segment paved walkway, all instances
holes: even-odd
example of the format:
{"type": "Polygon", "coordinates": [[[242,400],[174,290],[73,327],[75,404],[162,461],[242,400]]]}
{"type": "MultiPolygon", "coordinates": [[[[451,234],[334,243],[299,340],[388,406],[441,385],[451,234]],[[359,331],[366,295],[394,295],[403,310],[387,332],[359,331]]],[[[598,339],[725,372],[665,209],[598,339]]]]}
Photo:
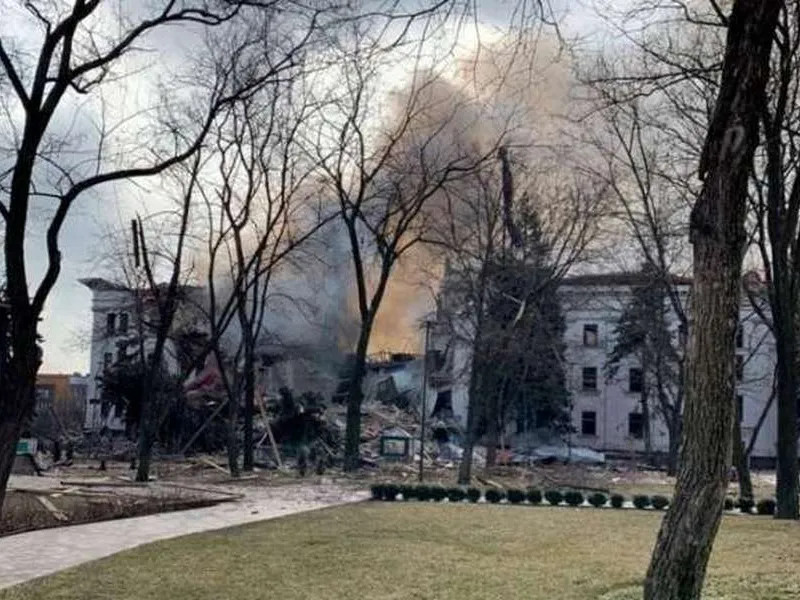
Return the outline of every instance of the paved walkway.
{"type": "Polygon", "coordinates": [[[198,509],[36,531],[0,538],[0,589],[107,556],[148,543],[198,532],[214,530],[246,523],[266,520],[325,507],[361,501],[368,497],[368,493],[345,490],[332,486],[302,486],[288,486],[273,488],[253,488],[227,489],[245,494],[244,500],[198,509]]]}

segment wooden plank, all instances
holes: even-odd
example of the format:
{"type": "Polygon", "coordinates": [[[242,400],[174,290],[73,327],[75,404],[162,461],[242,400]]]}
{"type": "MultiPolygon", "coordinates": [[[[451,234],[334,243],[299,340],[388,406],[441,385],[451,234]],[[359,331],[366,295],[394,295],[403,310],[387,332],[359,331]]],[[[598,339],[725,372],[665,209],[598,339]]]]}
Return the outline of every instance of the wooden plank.
{"type": "Polygon", "coordinates": [[[194,460],[213,468],[229,476],[229,471],[223,467],[217,464],[209,458],[205,457],[199,457],[194,460]]]}
{"type": "Polygon", "coordinates": [[[61,480],[61,484],[65,486],[82,488],[89,487],[102,487],[115,488],[138,487],[145,487],[149,485],[147,482],[130,482],[109,480],[105,481],[95,480],[79,480],[61,480]]]}
{"type": "Polygon", "coordinates": [[[264,421],[268,437],[275,456],[275,459],[279,469],[283,469],[283,464],[270,424],[267,412],[266,411],[266,400],[262,401],[258,401],[257,404],[259,407],[262,417],[264,421]]]}
{"type": "Polygon", "coordinates": [[[167,487],[172,487],[187,490],[201,492],[208,494],[223,496],[233,499],[242,499],[245,497],[243,494],[214,489],[205,488],[205,487],[173,482],[162,482],[161,485],[167,487]]]}
{"type": "Polygon", "coordinates": [[[36,498],[39,502],[43,506],[52,514],[54,518],[59,521],[64,522],[69,520],[68,516],[54,505],[47,497],[41,496],[36,496],[36,498]]]}

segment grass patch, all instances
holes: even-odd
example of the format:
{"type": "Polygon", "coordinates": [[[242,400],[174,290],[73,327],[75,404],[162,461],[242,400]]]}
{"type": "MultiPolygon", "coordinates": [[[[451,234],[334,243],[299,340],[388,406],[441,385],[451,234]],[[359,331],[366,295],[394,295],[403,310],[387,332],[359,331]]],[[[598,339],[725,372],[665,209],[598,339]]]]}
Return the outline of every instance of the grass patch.
{"type": "MultiPolygon", "coordinates": [[[[663,513],[601,510],[575,511],[543,507],[531,511],[508,506],[367,503],[156,543],[0,593],[1,600],[205,600],[257,600],[267,596],[289,600],[339,600],[427,598],[442,600],[563,600],[630,599],[642,597],[639,587],[663,513]]],[[[706,598],[736,600],[796,598],[800,592],[800,575],[794,558],[800,553],[800,526],[796,523],[726,516],[711,560],[706,598]]]]}

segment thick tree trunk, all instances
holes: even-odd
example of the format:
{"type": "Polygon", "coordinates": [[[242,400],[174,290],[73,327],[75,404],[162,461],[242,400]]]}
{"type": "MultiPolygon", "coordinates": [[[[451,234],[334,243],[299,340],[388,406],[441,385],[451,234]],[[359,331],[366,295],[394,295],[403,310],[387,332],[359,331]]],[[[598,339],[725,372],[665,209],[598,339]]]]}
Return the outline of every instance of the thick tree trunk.
{"type": "MultiPolygon", "coordinates": [[[[797,389],[795,373],[796,344],[792,313],[785,315],[775,314],[777,373],[777,400],[778,416],[776,509],[775,517],[779,519],[796,519],[800,518],[798,502],[797,411],[797,389]],[[777,327],[779,317],[784,324],[788,323],[789,327],[777,327]]],[[[787,306],[782,306],[780,312],[792,309],[787,306]]],[[[778,297],[776,305],[784,304],[778,297]]],[[[780,291],[776,282],[776,296],[780,291]]]]}
{"type": "Polygon", "coordinates": [[[673,477],[677,475],[681,437],[682,433],[682,400],[680,394],[673,410],[665,420],[668,432],[667,475],[673,477]]]}
{"type": "Polygon", "coordinates": [[[479,403],[477,395],[478,385],[478,370],[475,358],[475,351],[473,348],[473,356],[470,374],[470,379],[468,391],[468,396],[467,419],[462,458],[459,466],[458,483],[461,485],[469,485],[471,482],[474,448],[476,441],[476,432],[479,410],[479,403]]]}
{"type": "Polygon", "coordinates": [[[358,342],[351,372],[350,385],[347,404],[345,441],[344,470],[350,472],[357,470],[360,466],[361,413],[363,394],[362,386],[365,380],[367,351],[372,324],[371,320],[363,323],[358,342]]]}
{"type": "Polygon", "coordinates": [[[699,172],[705,183],[691,216],[691,238],[694,253],[693,314],[689,352],[689,365],[680,462],[674,499],[662,523],[645,581],[644,600],[696,600],[700,598],[708,561],[721,518],[731,462],[733,418],[735,336],[738,319],[742,254],[746,238],[744,228],[748,179],[755,149],[759,140],[759,116],[769,72],[770,50],[779,12],[783,3],[778,0],[735,0],[729,21],[725,56],[719,94],[703,151],[699,172]]]}
{"type": "Polygon", "coordinates": [[[500,434],[500,428],[498,410],[500,402],[497,391],[491,390],[487,397],[487,403],[485,412],[486,422],[486,468],[494,467],[497,462],[497,456],[500,434]]]}
{"type": "Polygon", "coordinates": [[[667,476],[677,476],[677,472],[679,457],[680,441],[679,436],[673,435],[670,431],[669,437],[669,441],[667,461],[667,476]]]}
{"type": "Polygon", "coordinates": [[[647,464],[652,464],[652,447],[651,424],[651,417],[648,396],[649,396],[647,386],[643,386],[640,399],[642,409],[643,431],[643,435],[645,462],[647,464]]]}
{"type": "MultiPolygon", "coordinates": [[[[238,425],[239,407],[239,399],[235,392],[229,403],[228,409],[227,440],[227,454],[229,470],[232,477],[240,477],[239,458],[238,425]]],[[[240,390],[240,385],[234,385],[234,390],[240,390]]]]}
{"type": "Polygon", "coordinates": [[[253,436],[255,403],[255,358],[253,344],[248,342],[248,346],[245,350],[244,373],[244,420],[243,443],[243,471],[248,472],[252,472],[254,468],[254,450],[253,446],[254,442],[253,436]]]}
{"type": "Polygon", "coordinates": [[[37,337],[36,324],[38,318],[30,319],[30,310],[16,306],[16,320],[14,320],[14,310],[12,306],[11,337],[12,357],[5,356],[0,377],[0,517],[7,485],[15,458],[17,444],[24,428],[33,416],[35,405],[35,388],[36,374],[40,364],[39,351],[36,342],[37,337]]]}
{"type": "Polygon", "coordinates": [[[0,418],[0,515],[1,517],[7,484],[12,470],[16,452],[16,445],[20,437],[22,428],[20,419],[11,418],[3,412],[0,418]]]}
{"type": "Polygon", "coordinates": [[[734,423],[732,446],[733,465],[736,469],[739,486],[739,497],[744,499],[753,500],[753,493],[752,480],[749,465],[749,457],[745,450],[745,446],[742,440],[740,417],[737,402],[736,415],[734,423]]]}
{"type": "Polygon", "coordinates": [[[731,448],[734,342],[738,295],[740,253],[728,251],[723,245],[696,239],[695,244],[694,313],[695,323],[690,351],[689,395],[684,416],[684,435],[674,501],[662,525],[645,585],[645,598],[649,600],[687,600],[699,598],[708,559],[719,522],[727,487],[731,448]]]}
{"type": "Polygon", "coordinates": [[[149,473],[151,464],[152,448],[155,437],[155,433],[153,429],[153,416],[154,411],[151,402],[148,400],[143,403],[141,421],[139,429],[137,452],[138,454],[138,466],[135,478],[137,482],[147,482],[149,479],[149,473]]]}

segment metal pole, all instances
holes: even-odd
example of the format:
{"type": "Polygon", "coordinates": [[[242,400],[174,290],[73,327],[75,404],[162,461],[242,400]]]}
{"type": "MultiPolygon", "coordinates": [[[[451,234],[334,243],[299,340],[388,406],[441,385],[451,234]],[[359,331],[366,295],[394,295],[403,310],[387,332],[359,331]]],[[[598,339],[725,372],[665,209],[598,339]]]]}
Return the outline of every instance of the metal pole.
{"type": "Polygon", "coordinates": [[[427,414],[426,398],[427,394],[428,364],[429,337],[430,331],[430,321],[425,321],[425,338],[423,364],[423,375],[422,392],[420,448],[419,459],[419,481],[423,483],[424,473],[424,454],[425,426],[427,414]]]}

